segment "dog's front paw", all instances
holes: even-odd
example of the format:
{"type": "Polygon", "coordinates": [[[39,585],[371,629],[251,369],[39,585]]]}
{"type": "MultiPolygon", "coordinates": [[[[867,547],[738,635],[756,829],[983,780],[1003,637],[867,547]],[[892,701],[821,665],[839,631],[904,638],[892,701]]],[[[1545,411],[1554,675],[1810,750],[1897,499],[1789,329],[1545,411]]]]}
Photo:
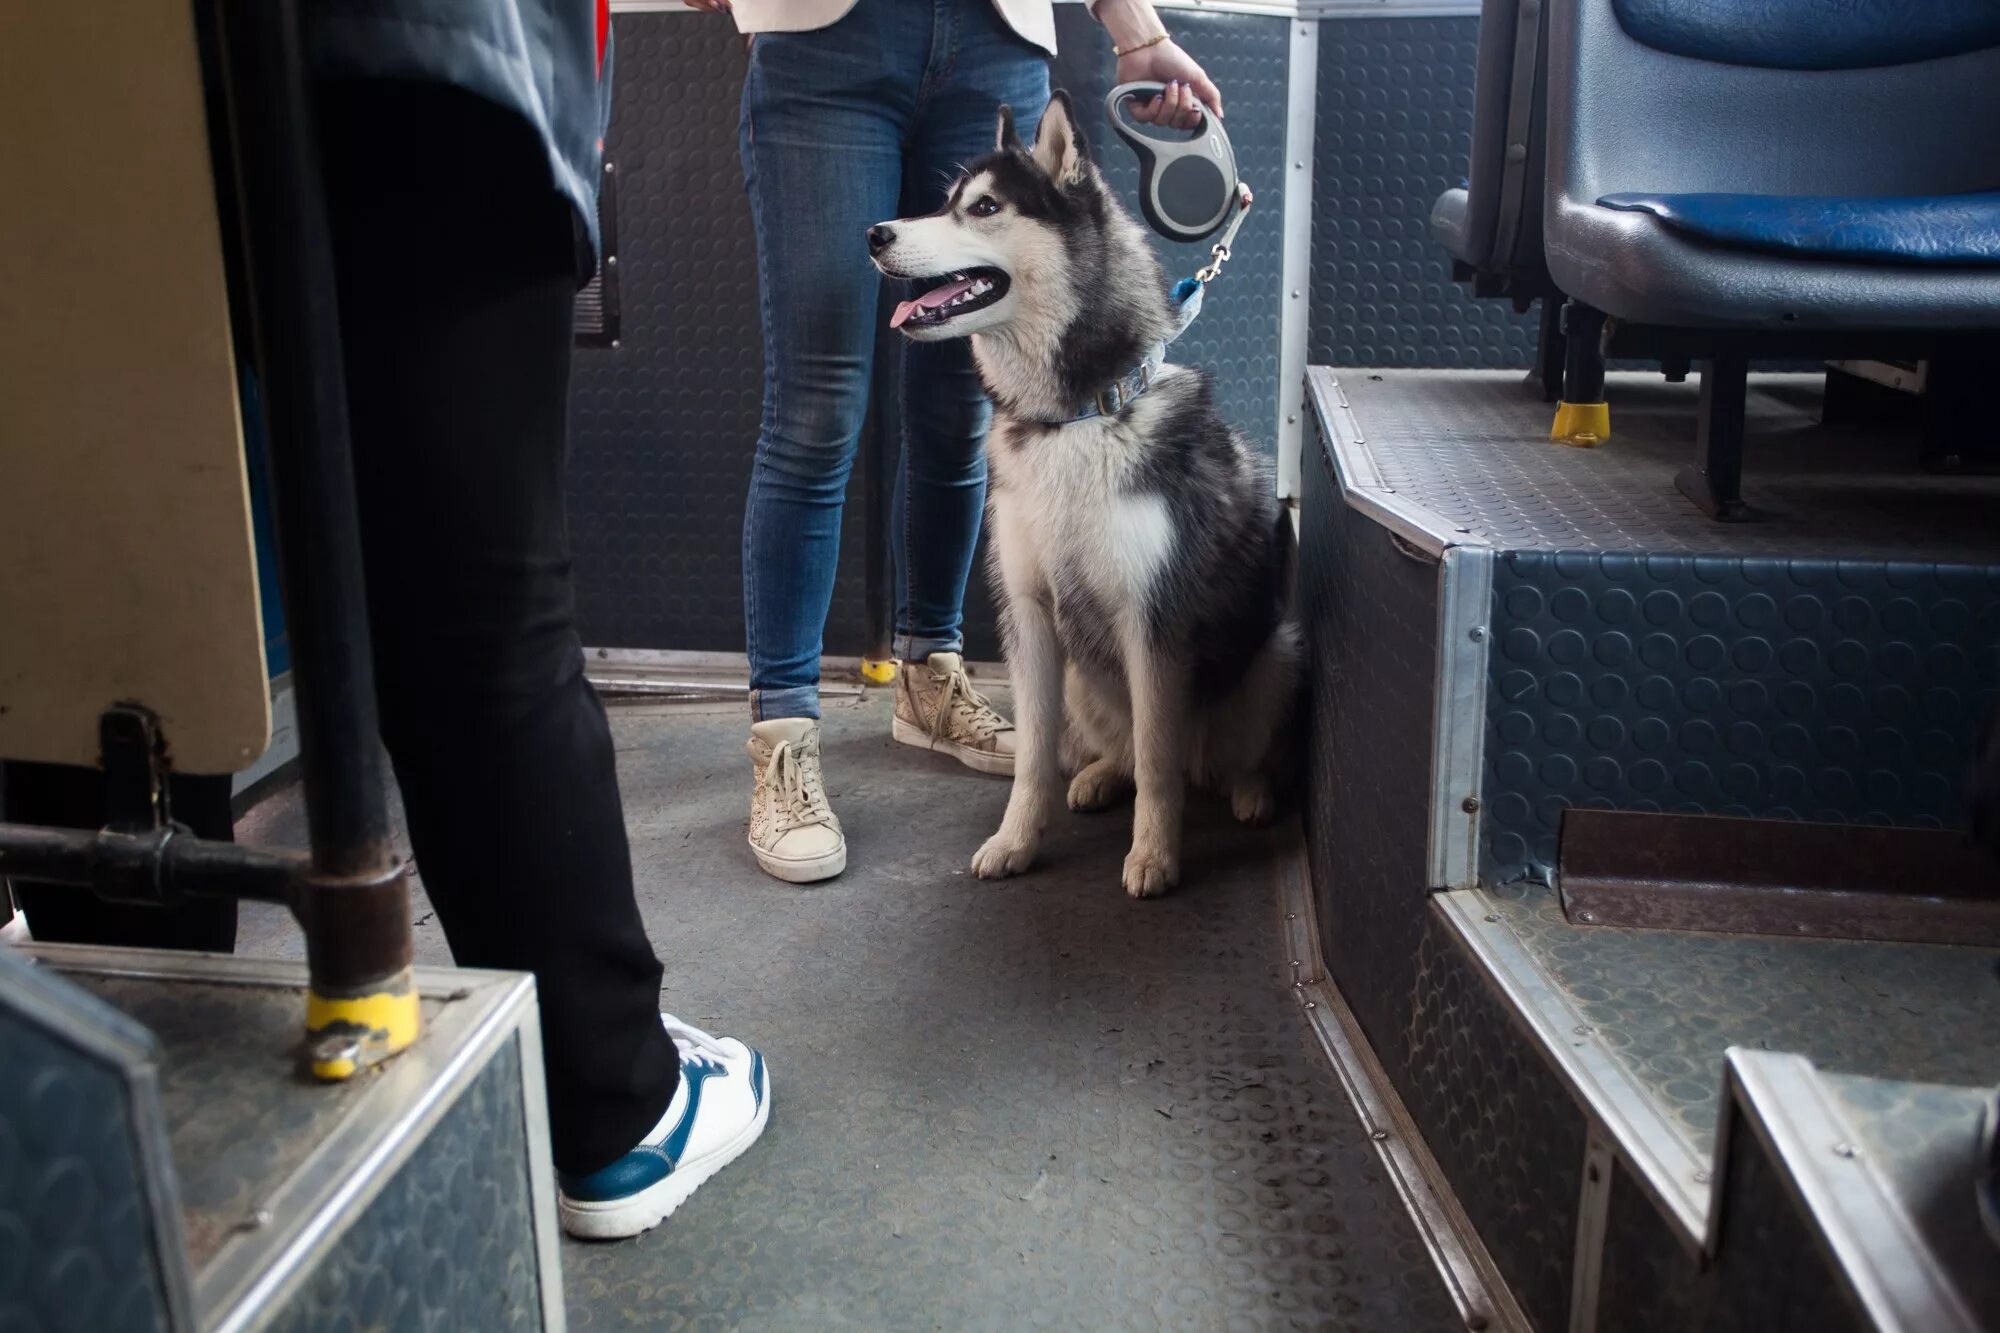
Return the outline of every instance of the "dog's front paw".
{"type": "Polygon", "coordinates": [[[1123,885],[1130,896],[1140,899],[1157,897],[1178,884],[1180,870],[1177,856],[1159,850],[1134,846],[1125,860],[1123,870],[1123,885]]]}
{"type": "Polygon", "coordinates": [[[1232,814],[1240,822],[1254,827],[1269,824],[1276,814],[1276,800],[1272,785],[1267,778],[1260,774],[1238,779],[1231,791],[1232,814]]]}
{"type": "Polygon", "coordinates": [[[983,879],[999,879],[1022,873],[1031,867],[1038,849],[1034,839],[1016,839],[1003,830],[989,838],[972,858],[971,867],[976,877],[983,879]]]}
{"type": "Polygon", "coordinates": [[[1103,760],[1095,760],[1076,774],[1068,789],[1067,802],[1070,809],[1077,812],[1099,811],[1109,807],[1130,787],[1130,779],[1103,760]]]}

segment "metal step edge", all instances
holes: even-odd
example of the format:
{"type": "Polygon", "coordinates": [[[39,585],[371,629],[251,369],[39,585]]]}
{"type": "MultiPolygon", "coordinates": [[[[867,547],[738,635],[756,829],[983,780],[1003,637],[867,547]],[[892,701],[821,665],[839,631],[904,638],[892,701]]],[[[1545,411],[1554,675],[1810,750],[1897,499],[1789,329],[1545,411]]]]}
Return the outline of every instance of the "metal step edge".
{"type": "Polygon", "coordinates": [[[1685,1132],[1668,1117],[1581,1013],[1567,999],[1480,890],[1454,890],[1433,895],[1444,920],[1475,960],[1592,1122],[1670,1221],[1690,1253],[1702,1249],[1708,1237],[1715,1190],[1712,1167],[1685,1132]]]}
{"type": "MultiPolygon", "coordinates": [[[[1728,1136],[1746,1127],[1778,1170],[1796,1206],[1831,1258],[1856,1303],[1882,1333],[1979,1333],[1984,1325],[1959,1292],[1942,1263],[1923,1238],[1894,1185],[1860,1144],[1862,1140],[1814,1063],[1800,1054],[1733,1047],[1725,1057],[1725,1111],[1718,1132],[1717,1161],[1727,1161],[1728,1136]]],[[[1721,1218],[1711,1218],[1707,1243],[1714,1254],[1721,1218]]]]}
{"type": "Polygon", "coordinates": [[[1324,965],[1302,829],[1276,863],[1277,896],[1292,988],[1357,1117],[1363,1124],[1467,1329],[1497,1333],[1530,1333],[1531,1325],[1464,1211],[1446,1177],[1324,965]]]}

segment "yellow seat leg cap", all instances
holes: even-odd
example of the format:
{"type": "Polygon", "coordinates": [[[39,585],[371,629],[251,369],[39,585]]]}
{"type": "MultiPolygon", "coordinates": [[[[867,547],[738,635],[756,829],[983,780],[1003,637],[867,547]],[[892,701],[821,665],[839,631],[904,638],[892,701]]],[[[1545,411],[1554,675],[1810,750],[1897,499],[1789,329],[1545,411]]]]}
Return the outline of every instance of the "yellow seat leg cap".
{"type": "Polygon", "coordinates": [[[1574,403],[1566,402],[1559,403],[1551,431],[1551,439],[1567,446],[1589,448],[1599,446],[1611,436],[1608,402],[1574,403]]]}

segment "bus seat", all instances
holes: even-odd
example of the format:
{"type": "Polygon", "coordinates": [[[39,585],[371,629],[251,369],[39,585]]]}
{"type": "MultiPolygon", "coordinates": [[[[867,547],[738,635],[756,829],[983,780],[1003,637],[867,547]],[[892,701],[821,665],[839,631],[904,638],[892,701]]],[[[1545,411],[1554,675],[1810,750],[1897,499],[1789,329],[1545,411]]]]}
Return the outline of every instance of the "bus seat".
{"type": "Polygon", "coordinates": [[[193,9],[173,0],[105,0],[95,3],[8,6],[0,28],[0,176],[0,416],[0,758],[96,766],[101,714],[116,704],[140,704],[155,713],[175,771],[222,774],[247,768],[264,752],[269,736],[269,703],[220,227],[211,165],[193,9]]]}
{"type": "Polygon", "coordinates": [[[1702,0],[1557,0],[1551,17],[1545,239],[1550,274],[1564,293],[1618,320],[1681,328],[1955,331],[2000,329],[1999,233],[2000,139],[1985,130],[2000,121],[2000,10],[1969,0],[1922,6],[1829,6],[1794,0],[1731,7],[1702,0]]]}
{"type": "Polygon", "coordinates": [[[1539,0],[1483,0],[1475,74],[1473,139],[1466,180],[1439,196],[1430,217],[1431,234],[1452,258],[1455,279],[1469,283],[1476,296],[1508,299],[1523,312],[1537,299],[1545,300],[1541,342],[1534,379],[1551,398],[1560,385],[1561,333],[1550,315],[1561,299],[1551,287],[1541,249],[1544,169],[1545,31],[1539,0]]]}
{"type": "Polygon", "coordinates": [[[1751,356],[1873,355],[1853,349],[1923,339],[1930,357],[1986,356],[1978,337],[2000,329],[1999,141],[1984,128],[2000,122],[2000,22],[1991,3],[1954,0],[1918,7],[1769,0],[1734,7],[1705,0],[1553,0],[1549,31],[1544,249],[1552,281],[1569,299],[1567,384],[1551,435],[1562,443],[1595,444],[1610,434],[1601,378],[1606,350],[1639,351],[1651,341],[1703,359],[1703,402],[1695,466],[1681,473],[1679,488],[1716,518],[1754,517],[1740,499],[1742,382],[1751,356]]]}

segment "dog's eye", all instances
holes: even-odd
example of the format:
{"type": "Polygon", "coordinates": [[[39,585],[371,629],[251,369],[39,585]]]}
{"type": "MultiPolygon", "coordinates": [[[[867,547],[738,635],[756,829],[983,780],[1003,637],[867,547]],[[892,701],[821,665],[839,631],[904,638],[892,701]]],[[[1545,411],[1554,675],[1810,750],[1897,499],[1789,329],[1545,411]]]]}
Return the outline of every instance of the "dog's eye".
{"type": "Polygon", "coordinates": [[[1000,204],[990,195],[983,195],[970,206],[968,211],[974,217],[985,217],[994,215],[1000,210],[1000,204]]]}

